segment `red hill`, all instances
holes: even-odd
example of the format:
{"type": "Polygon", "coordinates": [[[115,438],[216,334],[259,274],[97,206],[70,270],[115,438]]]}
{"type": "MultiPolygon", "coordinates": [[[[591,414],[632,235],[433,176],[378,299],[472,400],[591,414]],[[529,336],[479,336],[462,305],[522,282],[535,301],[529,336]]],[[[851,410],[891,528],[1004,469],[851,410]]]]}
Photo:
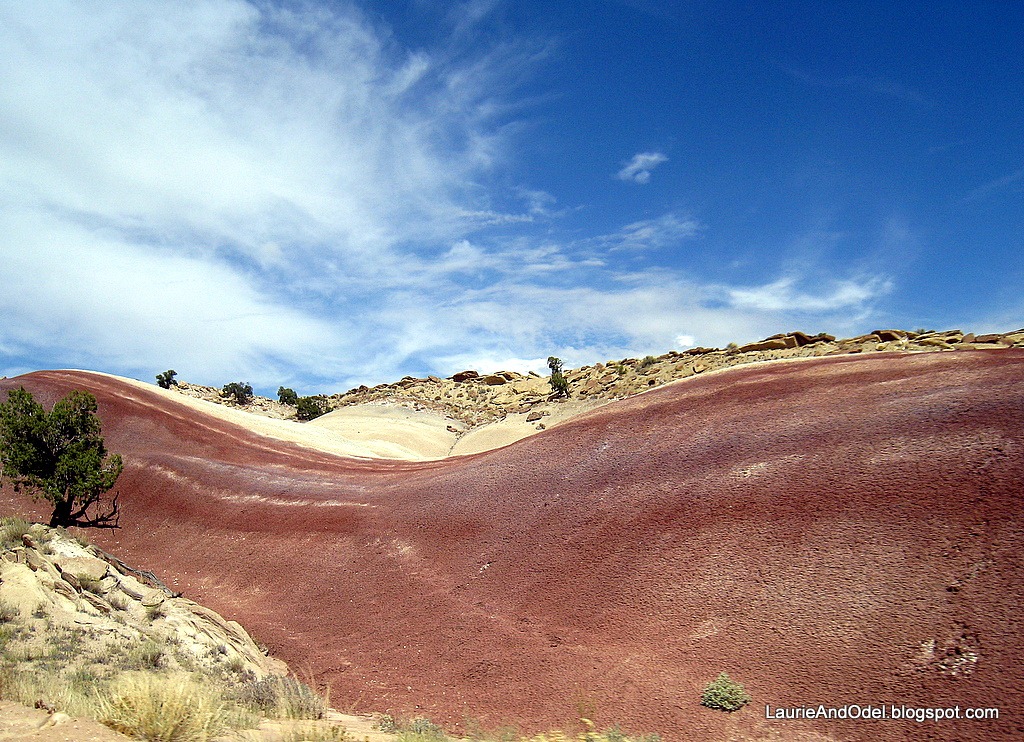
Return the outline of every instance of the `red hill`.
{"type": "MultiPolygon", "coordinates": [[[[336,706],[426,716],[455,728],[467,719],[533,730],[570,723],[581,714],[634,731],[658,731],[666,739],[1020,739],[1024,734],[1024,642],[1020,614],[1024,601],[1024,351],[979,351],[919,354],[880,354],[743,367],[668,386],[613,404],[503,449],[427,463],[346,459],[268,439],[117,379],[83,372],[40,372],[0,382],[0,390],[23,385],[48,405],[74,387],[97,395],[108,448],[123,455],[121,531],[91,534],[101,545],[244,626],[290,664],[330,683],[336,706]],[[764,708],[819,704],[903,704],[915,707],[999,707],[998,721],[766,721],[764,708]],[[733,715],[700,707],[700,689],[722,670],[744,683],[754,702],[733,715]]],[[[5,508],[25,510],[24,500],[7,492],[5,508]]]]}

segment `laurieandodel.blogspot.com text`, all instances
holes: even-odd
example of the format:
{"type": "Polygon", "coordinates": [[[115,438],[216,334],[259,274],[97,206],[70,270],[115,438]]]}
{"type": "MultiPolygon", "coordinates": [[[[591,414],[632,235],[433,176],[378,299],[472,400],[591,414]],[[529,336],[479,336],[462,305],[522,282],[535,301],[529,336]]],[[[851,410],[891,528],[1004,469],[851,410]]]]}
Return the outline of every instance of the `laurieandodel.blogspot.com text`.
{"type": "Polygon", "coordinates": [[[818,719],[841,720],[898,720],[916,722],[923,722],[953,720],[995,720],[999,718],[999,708],[981,708],[954,706],[950,707],[918,707],[894,704],[850,704],[835,706],[821,704],[815,705],[784,707],[765,706],[765,718],[781,720],[811,720],[818,719]]]}

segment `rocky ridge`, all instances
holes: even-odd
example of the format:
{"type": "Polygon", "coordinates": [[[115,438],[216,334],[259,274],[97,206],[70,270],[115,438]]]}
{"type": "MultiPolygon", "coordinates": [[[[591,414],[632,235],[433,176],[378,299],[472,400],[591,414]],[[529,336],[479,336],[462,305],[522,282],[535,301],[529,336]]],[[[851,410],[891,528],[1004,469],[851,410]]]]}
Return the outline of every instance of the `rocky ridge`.
{"type": "MultiPolygon", "coordinates": [[[[842,340],[827,334],[810,335],[798,331],[774,335],[757,342],[723,348],[695,348],[652,356],[599,363],[565,371],[571,399],[587,401],[610,401],[624,398],[688,377],[743,364],[810,357],[879,352],[929,352],[991,348],[1024,347],[1024,329],[1003,333],[978,335],[957,330],[918,332],[888,329],[842,340]]],[[[515,414],[527,413],[529,422],[538,421],[550,410],[547,404],[553,401],[547,377],[506,371],[485,374],[469,369],[443,379],[433,375],[425,378],[405,377],[397,382],[358,388],[325,397],[330,409],[363,404],[396,404],[419,410],[430,410],[447,416],[469,429],[515,414]]],[[[295,419],[294,408],[263,397],[254,397],[251,403],[240,406],[222,397],[218,389],[183,383],[174,388],[186,395],[234,407],[263,416],[281,419],[295,419]]]]}
{"type": "Polygon", "coordinates": [[[270,675],[285,676],[289,672],[284,662],[267,656],[238,623],[229,621],[205,607],[172,592],[151,573],[131,568],[116,558],[63,532],[36,524],[24,531],[19,543],[7,544],[0,555],[0,601],[8,624],[16,622],[27,631],[17,632],[31,655],[29,644],[57,633],[69,635],[78,649],[75,654],[91,673],[111,665],[110,657],[125,656],[127,663],[209,672],[228,672],[257,681],[270,675]]]}

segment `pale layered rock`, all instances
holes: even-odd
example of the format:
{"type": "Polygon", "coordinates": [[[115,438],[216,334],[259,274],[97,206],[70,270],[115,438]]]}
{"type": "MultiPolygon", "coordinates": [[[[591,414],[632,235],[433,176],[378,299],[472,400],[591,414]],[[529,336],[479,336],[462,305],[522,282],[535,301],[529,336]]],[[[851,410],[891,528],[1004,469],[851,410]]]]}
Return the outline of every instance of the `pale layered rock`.
{"type": "Polygon", "coordinates": [[[131,574],[122,570],[120,561],[91,546],[82,546],[59,532],[33,525],[34,535],[47,537],[30,540],[33,545],[5,549],[0,557],[0,601],[16,609],[24,620],[38,620],[33,632],[45,632],[50,627],[87,627],[90,636],[113,634],[130,641],[158,641],[192,653],[194,663],[212,663],[211,657],[220,657],[255,678],[288,674],[287,666],[283,662],[266,656],[241,626],[198,604],[173,594],[155,578],[149,583],[142,572],[131,574]],[[90,589],[84,589],[81,581],[89,579],[90,589]]]}

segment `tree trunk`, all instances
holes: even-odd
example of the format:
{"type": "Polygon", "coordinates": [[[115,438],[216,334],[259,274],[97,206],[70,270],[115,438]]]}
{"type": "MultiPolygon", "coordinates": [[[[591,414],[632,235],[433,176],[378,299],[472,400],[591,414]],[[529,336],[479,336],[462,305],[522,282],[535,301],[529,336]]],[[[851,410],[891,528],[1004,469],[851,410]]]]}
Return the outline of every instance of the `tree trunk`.
{"type": "Polygon", "coordinates": [[[61,500],[56,503],[49,523],[49,527],[65,527],[72,524],[69,523],[71,511],[71,504],[70,500],[61,500]]]}

